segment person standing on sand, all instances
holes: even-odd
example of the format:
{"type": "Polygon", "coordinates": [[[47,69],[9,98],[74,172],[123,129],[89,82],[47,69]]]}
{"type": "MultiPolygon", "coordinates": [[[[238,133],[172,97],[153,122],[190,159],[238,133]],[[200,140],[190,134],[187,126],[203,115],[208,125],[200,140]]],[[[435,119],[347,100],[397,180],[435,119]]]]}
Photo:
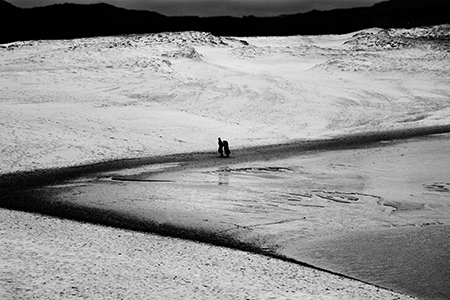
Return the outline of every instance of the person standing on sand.
{"type": "Polygon", "coordinates": [[[223,149],[224,145],[220,137],[218,139],[218,144],[219,146],[218,151],[221,157],[223,157],[223,149]]]}
{"type": "Polygon", "coordinates": [[[229,156],[231,152],[229,148],[229,146],[228,141],[224,140],[223,143],[224,150],[226,157],[230,157],[229,156]]]}

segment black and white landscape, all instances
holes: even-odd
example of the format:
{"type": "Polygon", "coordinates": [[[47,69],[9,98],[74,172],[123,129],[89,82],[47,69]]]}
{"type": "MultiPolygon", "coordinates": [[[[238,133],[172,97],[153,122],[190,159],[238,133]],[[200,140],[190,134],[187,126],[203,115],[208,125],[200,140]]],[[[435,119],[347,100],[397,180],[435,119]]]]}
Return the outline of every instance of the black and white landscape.
{"type": "MultiPolygon", "coordinates": [[[[450,174],[448,170],[450,138],[450,28],[448,14],[433,8],[449,5],[431,0],[418,18],[397,17],[403,1],[393,0],[367,8],[311,13],[273,18],[169,18],[155,13],[124,10],[105,5],[83,6],[64,5],[25,10],[0,1],[3,16],[0,49],[0,165],[1,245],[0,298],[165,298],[370,299],[410,299],[409,295],[430,299],[445,299],[449,296],[447,243],[450,221],[450,174]],[[411,251],[391,246],[387,261],[362,245],[390,245],[385,236],[398,237],[411,251]],[[71,18],[59,19],[61,9],[82,14],[96,9],[112,13],[88,15],[85,26],[71,26],[71,18]],[[94,20],[108,24],[108,20],[128,15],[136,21],[125,26],[102,28],[94,20]],[[231,158],[218,158],[217,141],[218,136],[231,142],[231,158]],[[28,16],[28,30],[2,30],[17,17],[28,16]],[[149,234],[148,232],[248,250],[244,252],[149,234]],[[428,272],[429,284],[406,267],[428,272]],[[348,16],[339,27],[330,21],[348,16]],[[419,256],[432,246],[438,250],[419,256]],[[353,254],[342,257],[341,249],[353,254]],[[292,261],[316,267],[308,268],[292,261]]],[[[420,10],[419,1],[410,1],[412,9],[420,10]]]]}

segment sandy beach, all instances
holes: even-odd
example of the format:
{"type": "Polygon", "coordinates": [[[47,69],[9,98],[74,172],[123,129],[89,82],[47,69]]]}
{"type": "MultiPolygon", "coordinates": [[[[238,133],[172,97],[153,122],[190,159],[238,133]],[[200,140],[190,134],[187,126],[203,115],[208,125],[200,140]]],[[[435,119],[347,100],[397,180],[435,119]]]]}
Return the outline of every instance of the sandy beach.
{"type": "MultiPolygon", "coordinates": [[[[448,270],[445,257],[448,245],[439,243],[447,239],[438,230],[449,223],[448,192],[440,182],[448,173],[441,162],[446,160],[450,139],[450,134],[438,134],[400,140],[385,140],[363,144],[354,137],[347,143],[330,141],[328,147],[323,147],[324,141],[302,152],[292,151],[292,145],[279,145],[271,158],[267,152],[264,159],[246,148],[247,154],[231,159],[222,159],[213,154],[194,154],[161,158],[150,164],[144,158],[142,167],[135,160],[132,167],[124,165],[100,172],[95,164],[90,174],[86,166],[84,175],[71,180],[64,179],[63,173],[72,176],[70,169],[59,172],[60,183],[41,188],[32,187],[28,193],[24,185],[3,200],[3,207],[33,211],[71,219],[188,239],[263,254],[270,257],[287,258],[320,270],[324,270],[406,293],[429,298],[431,292],[439,291],[435,299],[446,299],[448,270]],[[375,245],[386,251],[370,252],[375,247],[361,248],[358,244],[366,244],[383,231],[391,238],[402,233],[402,245],[411,244],[406,248],[378,239],[374,239],[375,245]],[[426,236],[435,238],[425,243],[419,242],[420,235],[406,237],[407,228],[427,228],[431,231],[426,236]],[[408,276],[398,283],[399,274],[406,275],[412,267],[436,285],[408,276]],[[370,238],[346,243],[341,241],[361,233],[370,238]],[[407,258],[410,253],[425,253],[429,251],[427,256],[407,258]],[[336,261],[339,251],[346,251],[347,257],[336,261]],[[393,262],[401,258],[406,261],[400,266],[393,262]],[[198,155],[209,155],[210,159],[198,159],[198,155]],[[346,248],[350,247],[354,253],[350,255],[346,248]],[[442,252],[429,252],[433,248],[442,252]],[[433,264],[440,267],[430,269],[433,264]]],[[[31,173],[22,175],[18,181],[12,181],[10,187],[24,182],[26,176],[38,176],[31,173]]]]}
{"type": "MultiPolygon", "coordinates": [[[[1,247],[0,295],[6,299],[53,298],[93,298],[320,299],[411,299],[405,294],[428,297],[394,284],[392,280],[376,283],[381,274],[360,278],[361,270],[373,270],[363,259],[345,269],[346,258],[335,259],[351,241],[374,236],[386,230],[411,230],[411,242],[416,238],[414,229],[429,230],[437,246],[449,223],[448,189],[449,103],[447,44],[425,37],[438,36],[448,29],[448,25],[408,30],[371,29],[341,36],[244,38],[219,38],[206,33],[190,32],[71,40],[18,42],[0,46],[0,131],[3,141],[0,158],[1,247]],[[232,153],[230,159],[219,159],[215,144],[218,136],[230,141],[232,153]]],[[[430,252],[427,259],[439,263],[436,253],[430,252]]],[[[382,262],[373,254],[372,266],[382,262]]],[[[385,279],[402,270],[401,264],[385,279]]],[[[426,243],[413,248],[422,253],[426,243]]],[[[401,250],[391,254],[400,258],[401,250]]]]}
{"type": "Polygon", "coordinates": [[[33,214],[1,209],[1,247],[0,296],[5,299],[169,299],[354,299],[413,299],[380,288],[276,259],[249,253],[177,239],[77,222],[33,214]]]}

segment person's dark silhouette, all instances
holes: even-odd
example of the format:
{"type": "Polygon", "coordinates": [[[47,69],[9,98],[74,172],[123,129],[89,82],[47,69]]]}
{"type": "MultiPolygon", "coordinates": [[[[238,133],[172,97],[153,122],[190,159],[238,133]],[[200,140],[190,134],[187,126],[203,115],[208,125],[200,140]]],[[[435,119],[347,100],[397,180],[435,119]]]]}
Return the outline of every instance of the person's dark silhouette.
{"type": "Polygon", "coordinates": [[[229,148],[229,146],[228,141],[224,140],[223,143],[224,150],[226,157],[230,157],[229,156],[231,152],[229,148]]]}
{"type": "Polygon", "coordinates": [[[224,145],[220,137],[218,139],[218,144],[219,146],[218,151],[221,157],[223,157],[223,149],[224,145]]]}

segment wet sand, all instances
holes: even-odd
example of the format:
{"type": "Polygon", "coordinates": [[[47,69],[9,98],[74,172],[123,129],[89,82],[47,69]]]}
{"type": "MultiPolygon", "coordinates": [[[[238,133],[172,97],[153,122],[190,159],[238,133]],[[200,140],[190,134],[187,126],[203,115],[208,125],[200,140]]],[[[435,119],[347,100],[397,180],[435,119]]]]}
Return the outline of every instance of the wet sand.
{"type": "MultiPolygon", "coordinates": [[[[289,249],[291,245],[306,245],[320,239],[365,230],[415,226],[444,225],[449,215],[443,191],[430,191],[430,187],[437,187],[447,174],[443,167],[446,160],[445,150],[449,141],[449,134],[426,136],[409,140],[388,142],[390,138],[401,137],[412,138],[404,132],[338,138],[330,141],[315,141],[286,145],[271,146],[261,149],[233,150],[233,158],[221,159],[210,153],[186,154],[160,158],[116,162],[104,165],[49,171],[49,178],[42,178],[43,172],[2,177],[3,183],[10,183],[1,203],[3,207],[39,212],[66,218],[179,237],[265,254],[270,257],[290,258],[341,274],[377,284],[378,273],[371,277],[359,277],[357,270],[367,268],[363,265],[353,264],[353,271],[329,267],[326,254],[322,265],[317,261],[302,260],[295,252],[300,246],[289,249]],[[412,161],[425,173],[411,180],[389,170],[396,170],[395,165],[407,165],[406,171],[410,169],[412,161]],[[442,161],[436,161],[438,168],[433,165],[423,168],[424,157],[442,155],[442,161]],[[58,178],[59,182],[48,187],[36,188],[42,184],[52,182],[58,178]],[[425,171],[440,170],[431,177],[425,171]],[[416,194],[412,200],[404,193],[416,194]],[[42,179],[30,183],[30,178],[42,179]],[[379,180],[387,172],[388,177],[379,180]],[[68,181],[76,175],[81,177],[68,181]],[[439,152],[430,153],[430,148],[439,152]]],[[[398,290],[412,293],[406,286],[398,290]]],[[[402,252],[396,252],[396,257],[401,257],[402,252]]],[[[335,260],[336,265],[346,260],[335,260]]],[[[419,130],[416,134],[426,134],[419,130]]]]}
{"type": "Polygon", "coordinates": [[[386,229],[374,231],[355,232],[343,235],[289,245],[290,256],[296,257],[300,260],[322,268],[341,273],[401,292],[415,296],[421,299],[438,299],[442,300],[450,298],[450,226],[432,226],[421,227],[406,227],[386,229]]]}
{"type": "Polygon", "coordinates": [[[178,239],[73,221],[17,211],[0,209],[0,298],[5,299],[271,299],[395,299],[407,300],[412,298],[359,282],[277,259],[245,252],[178,239]]]}
{"type": "Polygon", "coordinates": [[[7,190],[30,188],[48,185],[98,173],[130,168],[134,168],[151,164],[180,163],[176,168],[197,168],[218,166],[227,164],[286,158],[311,152],[326,151],[345,149],[350,149],[369,145],[380,141],[401,140],[423,136],[446,133],[450,132],[450,125],[431,126],[359,133],[340,135],[334,135],[329,138],[296,140],[292,142],[234,149],[229,161],[218,160],[215,151],[196,152],[127,159],[113,160],[90,164],[66,167],[8,173],[0,175],[0,189],[7,190]]]}

